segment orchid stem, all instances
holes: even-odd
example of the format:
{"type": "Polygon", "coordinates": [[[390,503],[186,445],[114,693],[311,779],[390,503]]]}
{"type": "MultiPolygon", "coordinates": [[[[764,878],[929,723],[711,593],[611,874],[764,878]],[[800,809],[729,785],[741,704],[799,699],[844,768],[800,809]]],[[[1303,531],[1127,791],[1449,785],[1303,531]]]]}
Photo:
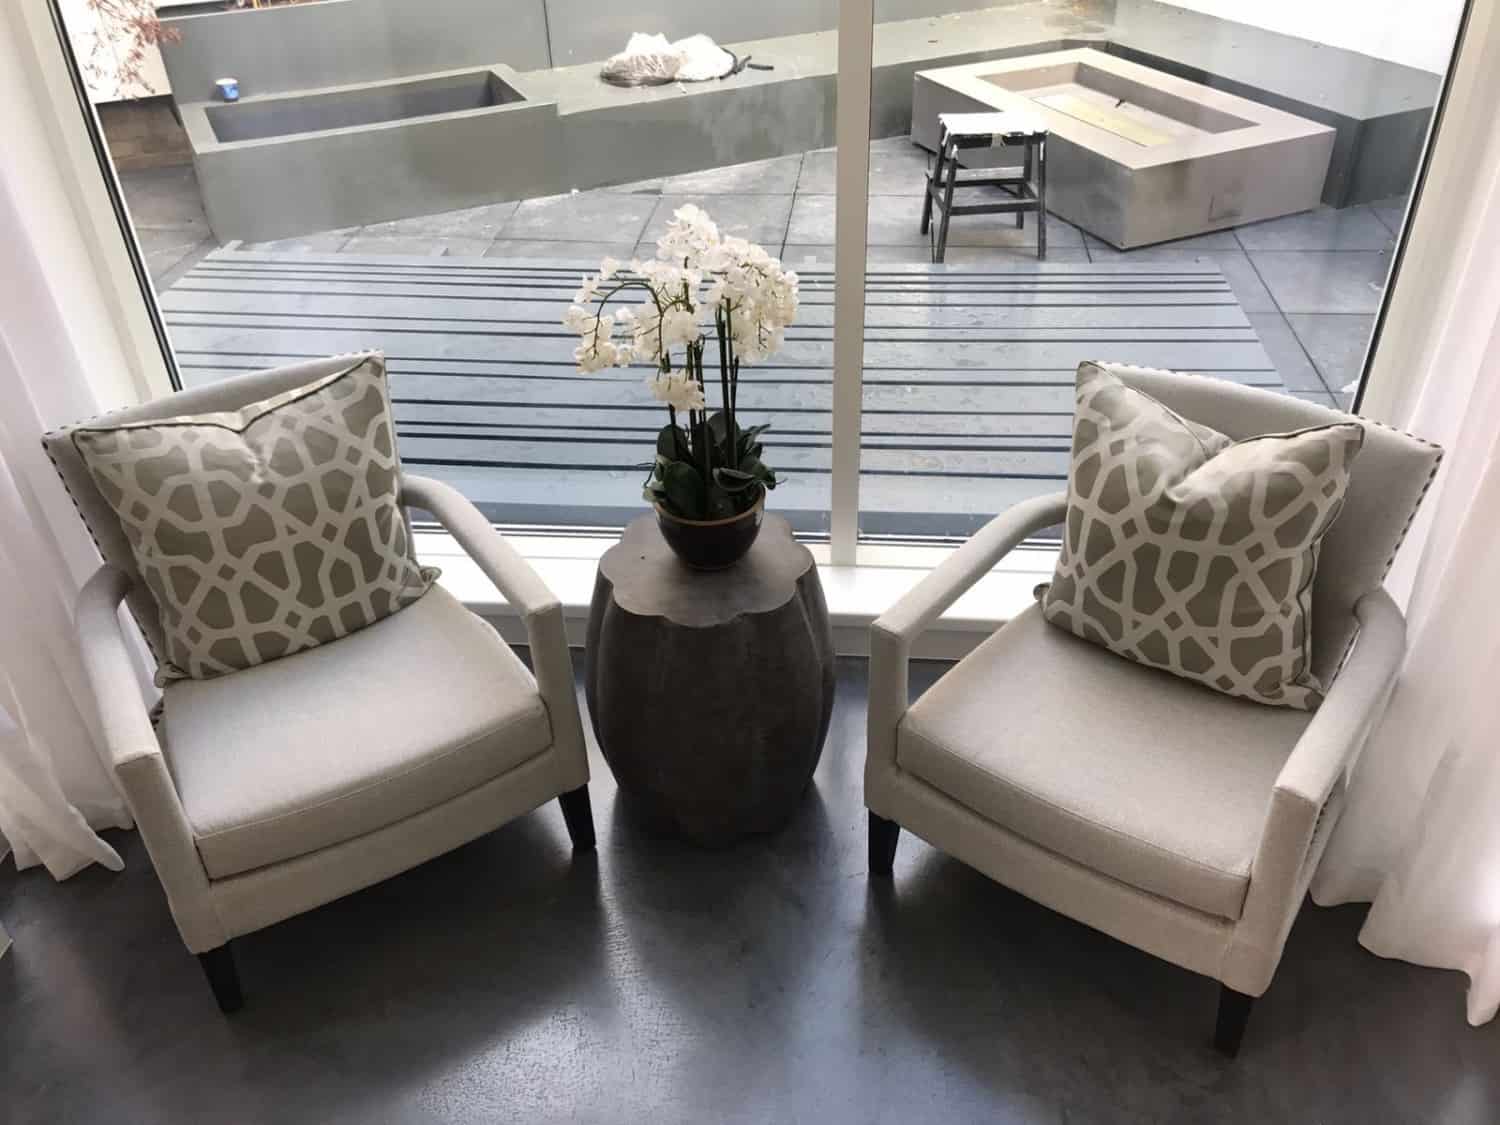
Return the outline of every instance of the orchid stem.
{"type": "Polygon", "coordinates": [[[737,469],[739,465],[738,437],[734,413],[732,384],[730,374],[729,357],[729,343],[727,336],[728,324],[722,309],[716,309],[715,315],[720,357],[720,371],[721,389],[726,425],[726,443],[729,450],[728,467],[737,469]]]}

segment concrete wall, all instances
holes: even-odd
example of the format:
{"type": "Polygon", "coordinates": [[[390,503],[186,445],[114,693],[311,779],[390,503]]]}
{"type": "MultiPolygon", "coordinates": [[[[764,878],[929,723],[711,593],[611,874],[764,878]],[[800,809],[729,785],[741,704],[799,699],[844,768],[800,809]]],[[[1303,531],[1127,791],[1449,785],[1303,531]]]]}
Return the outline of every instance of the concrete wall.
{"type": "MultiPolygon", "coordinates": [[[[623,4],[611,4],[596,0],[545,0],[554,66],[563,66],[606,58],[622,49],[632,32],[661,33],[674,40],[695,33],[707,34],[722,44],[832,29],[837,24],[838,0],[715,0],[687,5],[678,0],[638,0],[623,4]]],[[[926,0],[936,8],[943,0],[926,0]]],[[[949,7],[968,6],[958,0],[949,7]]]]}
{"type": "MultiPolygon", "coordinates": [[[[661,33],[674,40],[696,33],[705,33],[721,43],[732,43],[836,29],[838,19],[838,0],[707,0],[693,5],[679,0],[636,0],[632,3],[612,5],[596,0],[545,0],[554,66],[604,59],[621,50],[632,32],[661,33]]],[[[1025,0],[875,0],[875,19],[882,22],[939,16],[960,11],[1005,7],[1025,0]]],[[[774,64],[774,57],[763,60],[774,64]]]]}
{"type": "MultiPolygon", "coordinates": [[[[676,0],[646,0],[612,5],[596,0],[322,0],[256,11],[222,12],[163,19],[183,33],[183,42],[162,48],[173,91],[180,102],[210,98],[217,77],[236,76],[247,95],[365,82],[497,62],[523,71],[602,60],[622,49],[632,32],[660,33],[675,39],[702,32],[725,44],[834,29],[839,0],[709,0],[695,5],[676,0]]],[[[882,22],[1004,6],[1021,0],[880,0],[875,11],[882,22]]]]}
{"type": "Polygon", "coordinates": [[[1164,0],[1175,6],[1345,49],[1439,74],[1447,71],[1464,0],[1424,0],[1420,5],[1405,0],[1252,0],[1164,0]]]}
{"type": "Polygon", "coordinates": [[[252,95],[318,88],[501,63],[522,71],[549,67],[545,14],[538,0],[325,0],[254,10],[215,12],[162,20],[182,32],[182,41],[161,48],[173,92],[180,104],[212,98],[216,79],[230,75],[240,80],[243,94],[252,95]]]}
{"type": "MultiPolygon", "coordinates": [[[[116,80],[108,41],[98,51],[99,15],[85,0],[59,0],[79,60],[93,63],[86,76],[94,101],[159,94],[171,88],[181,102],[211,97],[213,80],[229,74],[240,79],[246,92],[265,93],[367,81],[497,62],[525,70],[600,60],[619,50],[633,31],[660,32],[674,39],[699,31],[727,43],[833,29],[839,0],[754,0],[750,2],[647,0],[612,6],[596,0],[322,0],[263,10],[172,17],[170,2],[159,4],[162,20],[184,32],[184,44],[164,47],[166,67],[148,50],[145,87],[126,90],[116,80]]],[[[1428,0],[1418,19],[1406,0],[1168,0],[1168,4],[1439,73],[1446,70],[1463,0],[1428,0]]],[[[881,23],[1008,5],[1022,0],[875,0],[875,18],[881,23]]]]}

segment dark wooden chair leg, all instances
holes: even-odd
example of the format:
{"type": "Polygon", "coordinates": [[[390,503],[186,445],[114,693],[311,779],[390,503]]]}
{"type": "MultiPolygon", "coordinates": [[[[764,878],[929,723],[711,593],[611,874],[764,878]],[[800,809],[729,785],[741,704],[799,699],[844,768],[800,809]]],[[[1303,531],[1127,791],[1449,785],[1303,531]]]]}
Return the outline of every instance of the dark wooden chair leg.
{"type": "Polygon", "coordinates": [[[870,876],[890,876],[893,871],[893,864],[901,826],[870,811],[869,816],[869,853],[868,864],[870,876]]]}
{"type": "Polygon", "coordinates": [[[1254,998],[1221,984],[1221,989],[1218,1007],[1214,1043],[1215,1049],[1228,1057],[1235,1057],[1239,1050],[1253,1003],[1254,998]]]}
{"type": "Polygon", "coordinates": [[[562,794],[558,798],[568,832],[575,850],[591,850],[595,848],[596,841],[588,790],[586,785],[562,794]]]}
{"type": "Polygon", "coordinates": [[[239,1010],[243,1005],[243,995],[230,944],[227,944],[197,955],[221,1011],[227,1014],[239,1010]]]}

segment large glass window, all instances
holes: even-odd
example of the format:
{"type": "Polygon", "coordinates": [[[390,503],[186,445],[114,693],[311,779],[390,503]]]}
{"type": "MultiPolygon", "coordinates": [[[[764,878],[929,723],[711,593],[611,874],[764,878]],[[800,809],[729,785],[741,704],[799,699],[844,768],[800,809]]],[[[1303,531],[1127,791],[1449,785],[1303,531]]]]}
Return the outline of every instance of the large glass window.
{"type": "MultiPolygon", "coordinates": [[[[875,0],[860,529],[865,538],[960,538],[1017,499],[1060,488],[1065,478],[1075,367],[1085,358],[1200,372],[1347,409],[1354,400],[1462,13],[1462,0],[1438,0],[1415,21],[1410,6],[1331,0],[1309,5],[1223,0],[922,4],[875,0]],[[941,148],[943,114],[1006,114],[1007,130],[1046,131],[1045,147],[999,146],[976,134],[956,140],[954,213],[922,230],[923,197],[941,148]],[[956,213],[964,206],[1011,203],[1040,189],[1045,152],[1046,258],[1038,256],[1038,212],[956,213]],[[1028,188],[971,181],[1024,177],[1028,188]]],[[[971,117],[956,128],[979,134],[990,125],[971,117]]]]}
{"type": "Polygon", "coordinates": [[[642,384],[647,369],[578,374],[571,357],[578,338],[559,323],[580,281],[606,258],[648,257],[677,208],[697,204],[725,231],[789,256],[803,275],[803,313],[780,353],[746,370],[737,410],[744,423],[770,423],[765,457],[783,481],[772,502],[802,533],[825,533],[829,525],[833,163],[837,3],[761,5],[661,1],[609,11],[587,0],[348,0],[179,3],[145,0],[60,0],[75,55],[95,100],[184,386],[319,355],[376,347],[387,352],[404,462],[457,484],[498,523],[615,528],[642,510],[641,487],[665,413],[642,384]],[[606,59],[626,49],[634,30],[662,36],[636,46],[633,63],[603,73],[606,59]]]}
{"type": "Polygon", "coordinates": [[[740,421],[770,422],[765,458],[783,480],[771,501],[806,536],[834,531],[836,556],[850,560],[853,527],[868,540],[955,541],[1019,498],[1058,488],[1065,474],[1074,368],[1087,357],[1182,369],[1346,408],[1356,398],[1465,1],[1436,0],[1414,21],[1409,7],[1331,0],[1312,5],[1216,0],[874,0],[863,362],[834,369],[839,21],[870,15],[846,0],[754,5],[661,0],[614,10],[578,0],[55,0],[99,116],[183,385],[302,358],[375,346],[387,351],[405,461],[457,484],[501,524],[614,529],[634,515],[662,413],[640,382],[647,371],[574,372],[575,336],[559,323],[580,278],[606,257],[646,256],[678,207],[698,204],[725,230],[760,243],[802,275],[802,312],[779,353],[745,370],[740,421]],[[946,115],[999,113],[1047,137],[1031,149],[967,136],[953,151],[954,204],[921,221],[946,115]],[[651,70],[693,35],[722,44],[728,73],[651,70]],[[636,74],[657,74],[657,84],[617,85],[601,72],[638,30],[664,37],[636,45],[636,74]],[[964,205],[1010,204],[1040,188],[1045,166],[1045,211],[958,213],[964,205]]]}

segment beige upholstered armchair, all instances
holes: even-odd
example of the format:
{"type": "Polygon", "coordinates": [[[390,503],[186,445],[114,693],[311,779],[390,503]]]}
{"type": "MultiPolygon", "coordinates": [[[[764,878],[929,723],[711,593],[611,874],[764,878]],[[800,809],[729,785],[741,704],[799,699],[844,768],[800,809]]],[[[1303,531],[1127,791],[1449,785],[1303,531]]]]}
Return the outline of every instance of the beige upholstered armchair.
{"type": "MultiPolygon", "coordinates": [[[[162,718],[154,726],[143,701],[117,608],[127,601],[155,654],[163,651],[156,605],[140,576],[123,533],[64,429],[45,442],[103,556],[104,564],[80,593],[75,620],[113,772],[133,812],[184,942],[200,958],[220,1006],[229,1012],[243,1003],[229,941],[378,882],[474,839],[557,797],[575,848],[593,848],[586,751],[560,604],[529,566],[460,493],[435,480],[402,476],[401,503],[433,513],[524,618],[534,672],[530,672],[492,629],[437,585],[409,606],[341,639],[275,661],[206,680],[176,679],[165,688],[162,718]]],[[[310,382],[348,363],[347,357],[250,374],[188,391],[112,416],[114,421],[141,421],[239,408],[310,382]]]]}
{"type": "MultiPolygon", "coordinates": [[[[1407,435],[1369,423],[1341,514],[1325,538],[1312,597],[1313,670],[1331,688],[1315,713],[1246,702],[1121,658],[1047,623],[1035,605],[1014,617],[909,706],[907,665],[913,638],[1022,540],[1062,521],[1067,497],[1061,493],[1023,502],[993,520],[873,625],[871,643],[866,789],[871,876],[889,876],[901,826],[1022,894],[1156,956],[1222,982],[1215,1045],[1234,1054],[1253,1000],[1268,988],[1315,867],[1340,811],[1347,773],[1387,695],[1404,651],[1404,618],[1380,584],[1436,465],[1438,450],[1407,435]]],[[[1238,439],[1320,425],[1348,417],[1306,402],[1208,378],[1129,368],[1110,370],[1185,417],[1238,439]]]]}

